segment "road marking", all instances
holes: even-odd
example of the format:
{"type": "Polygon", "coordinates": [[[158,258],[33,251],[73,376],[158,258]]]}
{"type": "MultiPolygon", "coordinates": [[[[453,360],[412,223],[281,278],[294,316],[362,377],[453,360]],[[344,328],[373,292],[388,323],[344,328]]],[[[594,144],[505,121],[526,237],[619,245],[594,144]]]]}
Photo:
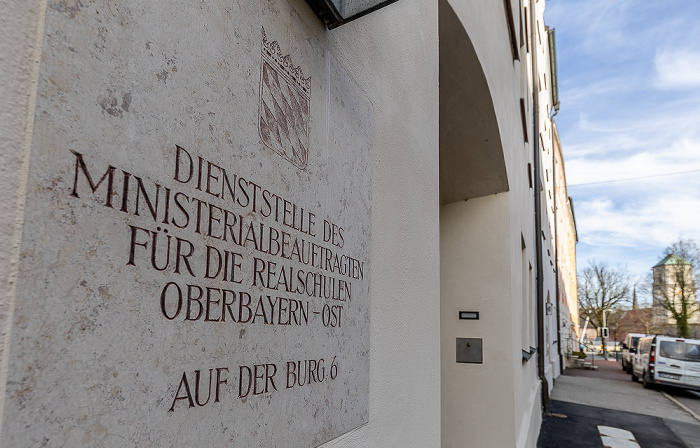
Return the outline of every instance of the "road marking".
{"type": "Polygon", "coordinates": [[[604,447],[609,448],[641,448],[637,442],[632,432],[618,428],[599,425],[597,427],[604,447]]]}
{"type": "Polygon", "coordinates": [[[548,415],[552,415],[550,416],[560,418],[564,419],[568,418],[567,415],[559,413],[551,413],[548,415]]]}
{"type": "Polygon", "coordinates": [[[663,395],[683,410],[689,414],[695,419],[700,422],[700,415],[699,415],[682,403],[669,395],[665,392],[661,391],[662,395],[663,395]]]}

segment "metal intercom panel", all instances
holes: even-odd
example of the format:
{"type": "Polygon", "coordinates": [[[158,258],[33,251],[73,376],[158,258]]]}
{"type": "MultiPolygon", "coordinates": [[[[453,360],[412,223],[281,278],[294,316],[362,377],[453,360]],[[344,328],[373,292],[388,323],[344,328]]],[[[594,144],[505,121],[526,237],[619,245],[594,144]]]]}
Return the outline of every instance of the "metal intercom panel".
{"type": "Polygon", "coordinates": [[[483,343],[481,338],[456,338],[456,363],[470,363],[483,364],[483,343]]]}

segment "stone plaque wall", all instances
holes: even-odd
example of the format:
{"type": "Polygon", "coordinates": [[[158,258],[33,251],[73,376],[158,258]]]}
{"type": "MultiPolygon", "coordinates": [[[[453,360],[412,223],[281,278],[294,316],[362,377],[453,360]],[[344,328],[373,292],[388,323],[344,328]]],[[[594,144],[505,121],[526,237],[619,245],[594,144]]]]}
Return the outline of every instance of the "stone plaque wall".
{"type": "Polygon", "coordinates": [[[17,289],[11,333],[2,439],[5,446],[316,446],[368,421],[371,173],[372,109],[367,98],[325,47],[321,37],[308,29],[287,1],[80,1],[48,1],[40,69],[17,289]]]}

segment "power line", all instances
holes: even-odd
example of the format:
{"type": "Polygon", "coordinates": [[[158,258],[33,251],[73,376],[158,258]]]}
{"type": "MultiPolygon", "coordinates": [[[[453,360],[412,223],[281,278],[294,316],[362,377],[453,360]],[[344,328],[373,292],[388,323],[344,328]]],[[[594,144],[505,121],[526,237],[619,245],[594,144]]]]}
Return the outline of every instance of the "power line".
{"type": "Polygon", "coordinates": [[[568,188],[573,187],[595,185],[600,184],[620,182],[661,177],[694,173],[700,172],[700,169],[695,170],[677,172],[636,177],[630,178],[624,178],[608,180],[595,182],[575,184],[567,185],[568,188]]]}

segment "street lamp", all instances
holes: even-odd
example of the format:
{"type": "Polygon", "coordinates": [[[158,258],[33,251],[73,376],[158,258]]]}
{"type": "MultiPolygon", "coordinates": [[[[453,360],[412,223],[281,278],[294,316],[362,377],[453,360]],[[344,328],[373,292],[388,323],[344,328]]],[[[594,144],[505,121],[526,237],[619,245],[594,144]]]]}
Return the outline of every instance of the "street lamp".
{"type": "Polygon", "coordinates": [[[606,340],[609,336],[609,334],[606,322],[606,313],[610,310],[606,309],[603,309],[603,326],[601,330],[601,335],[603,343],[603,349],[604,359],[608,361],[608,354],[606,344],[606,340]]]}

